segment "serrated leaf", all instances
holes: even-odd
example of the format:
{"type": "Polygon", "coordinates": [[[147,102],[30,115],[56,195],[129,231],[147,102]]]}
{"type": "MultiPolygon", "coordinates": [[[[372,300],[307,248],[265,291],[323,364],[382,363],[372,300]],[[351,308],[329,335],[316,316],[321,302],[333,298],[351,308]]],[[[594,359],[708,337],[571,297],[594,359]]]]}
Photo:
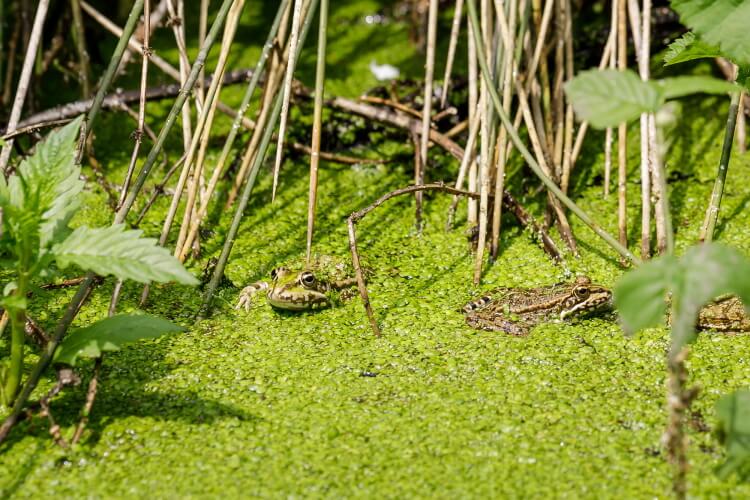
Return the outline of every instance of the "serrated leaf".
{"type": "Polygon", "coordinates": [[[737,0],[673,0],[670,5],[680,16],[681,22],[690,27],[707,43],[718,46],[720,50],[736,63],[743,65],[750,65],[750,43],[748,43],[748,26],[750,26],[750,2],[737,0]]]}
{"type": "Polygon", "coordinates": [[[72,264],[100,275],[113,275],[121,279],[129,279],[143,283],[153,281],[162,282],[175,281],[180,283],[194,285],[199,281],[185,270],[181,263],[170,254],[168,250],[158,245],[156,240],[151,238],[141,238],[142,230],[126,230],[123,224],[102,228],[78,227],[68,238],[53,247],[52,254],[61,269],[72,264]]]}
{"type": "Polygon", "coordinates": [[[743,389],[723,397],[716,403],[716,411],[719,424],[717,429],[720,440],[725,446],[727,454],[726,460],[717,469],[717,474],[721,479],[726,479],[733,473],[737,473],[741,480],[746,481],[750,478],[750,390],[743,389]]]}
{"type": "Polygon", "coordinates": [[[14,242],[15,254],[25,255],[27,260],[34,260],[39,253],[43,253],[49,245],[64,234],[68,221],[79,207],[79,196],[84,184],[80,179],[80,168],[75,162],[75,149],[82,118],[78,118],[60,129],[52,132],[36,145],[33,153],[21,161],[16,172],[0,185],[0,204],[4,210],[3,225],[8,234],[8,238],[14,242]]]}
{"type": "Polygon", "coordinates": [[[147,315],[117,315],[99,321],[87,327],[79,329],[69,334],[64,340],[57,351],[54,358],[54,363],[65,364],[75,366],[79,358],[94,358],[99,357],[105,352],[119,351],[123,345],[144,339],[156,338],[165,334],[179,332],[185,329],[166,320],[155,316],[147,315]]]}
{"type": "Polygon", "coordinates": [[[663,325],[665,320],[667,294],[671,287],[673,274],[679,270],[677,260],[671,256],[665,256],[646,263],[622,276],[617,282],[613,290],[614,302],[620,316],[626,334],[632,334],[644,328],[654,326],[663,325]]]}
{"type": "Polygon", "coordinates": [[[663,102],[663,98],[655,87],[648,82],[643,82],[633,71],[602,70],[582,71],[574,78],[565,84],[565,91],[579,117],[587,121],[595,128],[604,128],[617,125],[635,118],[646,112],[656,112],[663,102]]]}
{"type": "Polygon", "coordinates": [[[693,94],[697,93],[718,94],[724,94],[740,90],[733,82],[706,76],[682,76],[653,81],[652,83],[659,86],[664,99],[671,99],[693,94]]]}
{"type": "Polygon", "coordinates": [[[676,64],[692,60],[704,58],[713,58],[723,56],[718,47],[707,43],[696,37],[693,32],[688,32],[670,44],[665,54],[664,59],[665,66],[676,64]]]}

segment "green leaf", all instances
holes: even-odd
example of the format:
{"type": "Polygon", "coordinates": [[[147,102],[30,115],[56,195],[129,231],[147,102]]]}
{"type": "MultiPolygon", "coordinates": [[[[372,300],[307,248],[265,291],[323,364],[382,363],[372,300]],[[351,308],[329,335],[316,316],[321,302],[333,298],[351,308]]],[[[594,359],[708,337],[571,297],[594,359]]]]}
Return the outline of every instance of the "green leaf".
{"type": "Polygon", "coordinates": [[[565,90],[575,109],[580,118],[587,121],[595,128],[604,128],[617,125],[638,117],[641,113],[657,111],[663,101],[660,91],[648,82],[644,82],[632,71],[603,70],[584,71],[565,84],[565,90]]]}
{"type": "Polygon", "coordinates": [[[700,309],[711,300],[722,294],[736,294],[746,305],[750,305],[750,261],[743,255],[730,247],[717,243],[691,247],[681,259],[681,273],[682,279],[672,284],[673,296],[677,316],[672,319],[673,342],[679,347],[695,340],[694,323],[700,309]]]}
{"type": "Polygon", "coordinates": [[[98,358],[105,352],[118,351],[123,345],[143,339],[156,338],[165,334],[179,332],[185,329],[166,320],[155,316],[147,315],[117,315],[99,321],[87,327],[76,330],[66,337],[55,354],[54,361],[56,363],[75,366],[79,358],[98,358]]]}
{"type": "Polygon", "coordinates": [[[54,131],[36,145],[34,153],[21,161],[16,172],[0,185],[0,205],[4,209],[3,226],[4,247],[12,249],[17,260],[34,264],[39,254],[44,252],[50,244],[61,237],[67,227],[67,223],[79,206],[79,196],[84,184],[80,179],[80,168],[75,162],[75,150],[81,118],[78,118],[59,130],[54,131]]]}
{"type": "Polygon", "coordinates": [[[158,245],[156,240],[151,238],[141,238],[142,230],[126,230],[123,224],[102,228],[79,227],[66,239],[53,247],[52,253],[59,266],[63,268],[73,264],[85,270],[89,270],[103,276],[111,274],[121,279],[130,279],[140,282],[156,281],[161,282],[175,281],[180,283],[194,285],[198,283],[197,279],[187,272],[180,262],[170,254],[168,250],[158,245]]]}
{"type": "Polygon", "coordinates": [[[702,58],[713,58],[723,56],[718,47],[706,43],[695,36],[693,32],[688,32],[670,44],[663,60],[666,66],[702,58]]]}
{"type": "Polygon", "coordinates": [[[726,461],[717,468],[717,474],[721,479],[726,479],[733,473],[737,473],[741,480],[746,481],[750,478],[750,390],[743,389],[723,397],[716,403],[716,411],[719,422],[717,431],[720,441],[724,444],[727,454],[726,461]]]}
{"type": "Polygon", "coordinates": [[[614,290],[614,301],[625,327],[626,332],[631,333],[643,328],[661,323],[664,316],[666,295],[671,293],[672,307],[672,348],[678,349],[695,339],[694,325],[700,309],[711,300],[723,294],[736,294],[746,305],[750,305],[750,260],[736,250],[721,244],[713,243],[691,247],[680,260],[670,255],[657,258],[624,275],[616,284],[614,290]]]}
{"type": "Polygon", "coordinates": [[[690,27],[707,43],[718,46],[720,50],[736,63],[743,65],[750,64],[750,43],[748,43],[748,28],[750,24],[750,2],[738,0],[673,0],[670,5],[680,16],[682,23],[690,27]]]}
{"type": "Polygon", "coordinates": [[[673,256],[665,256],[653,260],[625,274],[619,279],[614,288],[614,302],[618,311],[626,333],[632,334],[641,329],[653,326],[663,325],[665,320],[667,294],[671,287],[673,275],[679,271],[679,264],[673,256]]]}
{"type": "Polygon", "coordinates": [[[659,86],[665,99],[671,99],[697,93],[718,94],[725,94],[731,92],[735,92],[740,90],[738,86],[732,82],[711,77],[705,76],[682,76],[653,81],[652,83],[659,86]]]}

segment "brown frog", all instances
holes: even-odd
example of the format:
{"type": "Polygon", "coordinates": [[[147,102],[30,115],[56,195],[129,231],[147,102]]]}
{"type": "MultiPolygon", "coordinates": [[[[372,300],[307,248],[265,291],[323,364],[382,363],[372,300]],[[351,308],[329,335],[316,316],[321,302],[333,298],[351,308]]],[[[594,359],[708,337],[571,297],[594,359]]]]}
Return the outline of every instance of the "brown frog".
{"type": "Polygon", "coordinates": [[[463,309],[467,323],[474,328],[491,331],[500,331],[517,336],[526,336],[535,325],[546,322],[560,321],[589,312],[599,311],[611,307],[612,292],[607,288],[593,283],[588,277],[580,276],[573,282],[533,288],[516,288],[502,287],[492,290],[482,297],[465,305],[463,309]]]}

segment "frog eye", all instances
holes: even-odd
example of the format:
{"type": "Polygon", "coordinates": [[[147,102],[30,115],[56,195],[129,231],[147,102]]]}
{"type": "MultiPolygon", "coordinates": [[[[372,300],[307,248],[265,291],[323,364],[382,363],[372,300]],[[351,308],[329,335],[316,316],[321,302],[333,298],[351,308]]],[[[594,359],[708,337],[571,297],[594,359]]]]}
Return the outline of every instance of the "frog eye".
{"type": "Polygon", "coordinates": [[[310,286],[314,285],[315,281],[315,277],[313,273],[308,271],[306,271],[301,274],[300,279],[303,285],[310,286]]]}
{"type": "Polygon", "coordinates": [[[587,298],[590,295],[590,291],[588,287],[584,286],[579,286],[575,288],[574,292],[578,298],[583,299],[587,298]]]}

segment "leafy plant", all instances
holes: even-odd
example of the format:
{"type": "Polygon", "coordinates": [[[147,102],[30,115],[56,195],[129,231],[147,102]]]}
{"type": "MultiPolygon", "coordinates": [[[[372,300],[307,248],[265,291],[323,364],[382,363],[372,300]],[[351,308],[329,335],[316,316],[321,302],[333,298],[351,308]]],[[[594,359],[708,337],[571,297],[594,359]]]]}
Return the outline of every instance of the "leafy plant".
{"type": "MultiPolygon", "coordinates": [[[[700,310],[706,303],[722,294],[737,294],[750,312],[750,260],[736,250],[720,244],[706,244],[690,248],[680,259],[670,254],[655,259],[624,275],[614,287],[614,301],[627,332],[633,333],[643,328],[664,324],[668,316],[671,327],[671,340],[667,363],[669,373],[667,398],[669,415],[665,436],[668,453],[675,467],[674,478],[674,489],[678,497],[685,497],[687,461],[683,428],[684,415],[698,391],[685,387],[687,372],[684,362],[687,355],[687,345],[696,339],[695,323],[700,310]],[[671,311],[667,317],[667,304],[671,311]]],[[[748,459],[745,425],[739,426],[732,420],[736,413],[730,408],[723,411],[725,419],[730,419],[727,424],[727,445],[730,456],[722,471],[737,470],[741,461],[748,459]]]]}
{"type": "MultiPolygon", "coordinates": [[[[37,145],[34,153],[21,161],[16,172],[5,179],[0,176],[0,208],[2,212],[2,233],[0,237],[0,256],[5,267],[13,271],[14,279],[5,284],[0,304],[8,313],[11,330],[11,350],[9,362],[2,375],[2,402],[7,405],[13,402],[21,382],[24,348],[24,329],[26,321],[27,295],[36,279],[53,275],[56,270],[72,265],[102,275],[110,274],[122,279],[131,279],[142,282],[157,281],[161,282],[172,281],[187,284],[196,284],[197,280],[164,248],[158,246],[155,239],[141,238],[141,230],[127,230],[121,225],[102,228],[80,227],[74,230],[69,227],[70,221],[79,208],[80,195],[84,185],[80,178],[80,168],[75,161],[75,148],[81,121],[80,117],[59,130],[53,132],[37,145]]],[[[105,327],[93,329],[93,335],[103,338],[113,332],[112,323],[106,323],[105,327]]],[[[130,321],[143,322],[137,317],[128,317],[114,324],[123,327],[130,321]]],[[[162,325],[162,332],[171,330],[162,325]]]]}

